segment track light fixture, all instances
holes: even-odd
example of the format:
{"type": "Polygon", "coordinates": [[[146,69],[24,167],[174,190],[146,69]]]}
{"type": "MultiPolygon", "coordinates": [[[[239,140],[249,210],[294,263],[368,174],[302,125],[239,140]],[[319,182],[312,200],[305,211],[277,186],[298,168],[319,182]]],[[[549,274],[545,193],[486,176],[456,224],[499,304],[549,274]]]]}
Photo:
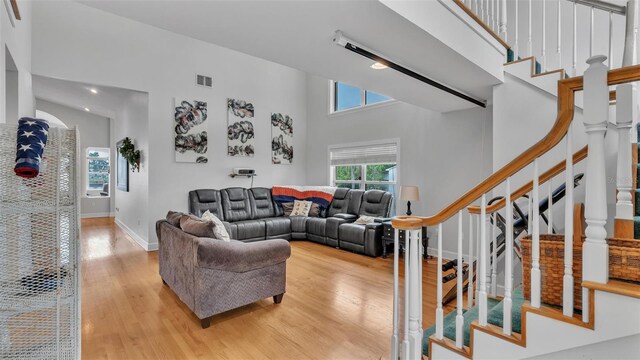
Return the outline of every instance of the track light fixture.
{"type": "Polygon", "coordinates": [[[483,108],[486,108],[486,101],[476,99],[459,91],[426,77],[393,62],[381,56],[376,54],[372,51],[367,49],[354,41],[344,36],[344,35],[340,30],[336,30],[333,40],[334,43],[362,56],[372,60],[382,65],[386,66],[422,82],[446,92],[483,108]]]}

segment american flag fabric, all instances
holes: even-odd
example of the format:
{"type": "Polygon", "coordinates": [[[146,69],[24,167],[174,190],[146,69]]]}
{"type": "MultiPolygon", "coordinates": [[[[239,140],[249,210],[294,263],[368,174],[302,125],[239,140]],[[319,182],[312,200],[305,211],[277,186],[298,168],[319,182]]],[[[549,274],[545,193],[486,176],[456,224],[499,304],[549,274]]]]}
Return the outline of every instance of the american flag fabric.
{"type": "Polygon", "coordinates": [[[14,170],[17,175],[26,178],[33,178],[39,175],[40,163],[42,159],[43,152],[47,142],[49,125],[45,120],[23,117],[18,121],[17,142],[16,164],[14,170]]]}

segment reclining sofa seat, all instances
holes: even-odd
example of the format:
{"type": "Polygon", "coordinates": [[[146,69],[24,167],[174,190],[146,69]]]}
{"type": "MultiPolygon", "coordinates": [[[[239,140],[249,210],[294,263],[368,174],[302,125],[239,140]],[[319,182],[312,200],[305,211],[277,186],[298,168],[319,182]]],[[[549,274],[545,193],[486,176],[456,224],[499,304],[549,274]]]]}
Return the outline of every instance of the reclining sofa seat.
{"type": "Polygon", "coordinates": [[[382,247],[381,238],[383,229],[382,220],[388,216],[392,195],[387,192],[379,190],[369,190],[364,193],[360,207],[358,212],[358,216],[371,216],[379,219],[375,223],[365,225],[350,223],[344,223],[339,226],[339,231],[340,247],[349,250],[375,257],[380,256],[382,252],[382,247]]]}
{"type": "Polygon", "coordinates": [[[336,247],[338,246],[337,237],[337,228],[331,240],[328,239],[327,230],[328,220],[337,214],[348,212],[350,200],[352,196],[358,196],[357,194],[353,195],[349,189],[343,188],[339,188],[335,191],[333,199],[326,212],[327,218],[319,217],[307,218],[306,223],[306,227],[307,239],[311,241],[336,247]]]}

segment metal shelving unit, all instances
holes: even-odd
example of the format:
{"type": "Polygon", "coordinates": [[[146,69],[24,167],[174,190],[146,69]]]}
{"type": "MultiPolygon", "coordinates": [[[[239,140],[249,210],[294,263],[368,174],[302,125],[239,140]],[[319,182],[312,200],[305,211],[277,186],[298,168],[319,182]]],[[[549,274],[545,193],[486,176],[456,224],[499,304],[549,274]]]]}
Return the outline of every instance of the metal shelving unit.
{"type": "Polygon", "coordinates": [[[32,179],[26,179],[16,176],[13,170],[15,161],[17,125],[0,125],[0,359],[80,359],[80,304],[79,175],[77,171],[79,138],[77,130],[50,129],[39,176],[32,179]]]}

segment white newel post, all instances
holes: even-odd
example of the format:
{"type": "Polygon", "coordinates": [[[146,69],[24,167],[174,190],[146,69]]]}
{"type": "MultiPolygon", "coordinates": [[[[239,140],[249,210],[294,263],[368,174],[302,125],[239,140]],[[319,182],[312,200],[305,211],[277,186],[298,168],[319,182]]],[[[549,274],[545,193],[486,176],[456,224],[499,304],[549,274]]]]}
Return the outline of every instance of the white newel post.
{"type": "Polygon", "coordinates": [[[409,294],[410,298],[408,311],[409,315],[409,355],[408,359],[420,359],[422,354],[422,319],[421,314],[422,298],[420,282],[422,281],[422,274],[420,273],[421,251],[421,228],[406,231],[406,235],[405,240],[408,251],[406,256],[405,261],[409,261],[409,276],[404,286],[409,286],[409,294]]]}
{"type": "Polygon", "coordinates": [[[616,220],[633,221],[632,186],[632,170],[630,165],[632,160],[631,147],[631,143],[630,139],[631,135],[632,120],[636,117],[636,112],[637,98],[633,84],[617,85],[616,94],[616,125],[618,133],[617,185],[616,220]]]}
{"type": "Polygon", "coordinates": [[[589,66],[584,75],[584,123],[588,137],[588,144],[589,152],[587,160],[585,206],[585,215],[587,226],[585,231],[586,240],[583,246],[583,280],[604,283],[608,282],[608,246],[606,241],[607,233],[605,227],[607,216],[607,201],[604,138],[607,127],[608,118],[609,92],[607,84],[607,67],[604,63],[606,56],[599,55],[590,57],[587,61],[589,66]]]}

